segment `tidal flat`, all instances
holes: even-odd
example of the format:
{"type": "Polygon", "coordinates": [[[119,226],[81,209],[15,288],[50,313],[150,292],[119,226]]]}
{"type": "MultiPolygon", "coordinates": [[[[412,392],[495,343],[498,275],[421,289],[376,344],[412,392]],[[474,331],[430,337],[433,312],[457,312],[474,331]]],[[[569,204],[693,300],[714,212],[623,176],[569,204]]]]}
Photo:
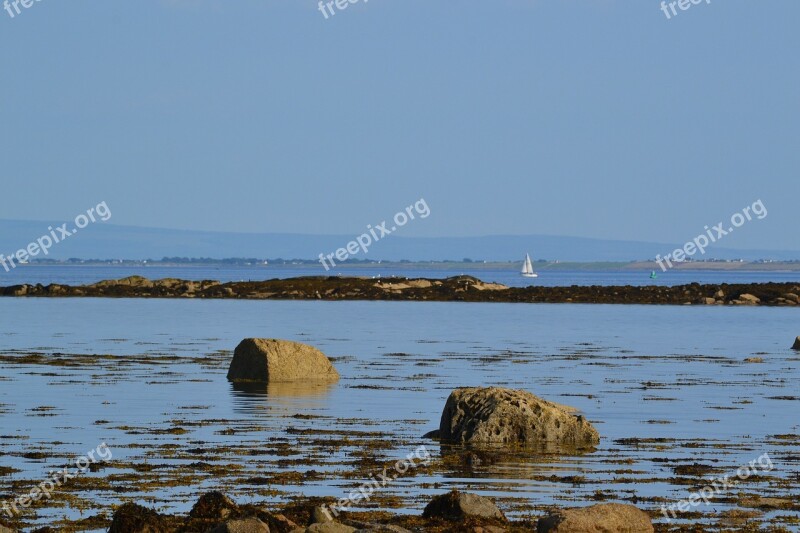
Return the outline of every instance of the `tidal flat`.
{"type": "Polygon", "coordinates": [[[63,298],[2,298],[0,308],[0,502],[23,496],[55,470],[105,441],[114,458],[97,464],[9,522],[26,531],[47,525],[59,531],[103,531],[117,505],[131,501],[172,514],[185,514],[202,493],[218,489],[238,501],[278,510],[342,498],[391,464],[424,445],[433,460],[405,473],[353,509],[352,517],[385,516],[412,530],[429,498],[455,488],[491,497],[521,531],[529,530],[548,509],[602,502],[632,503],[651,514],[658,531],[800,531],[800,424],[798,420],[800,353],[788,349],[797,332],[797,310],[789,307],[494,304],[480,303],[63,298]],[[454,387],[485,385],[524,389],[549,400],[576,407],[601,432],[601,443],[594,452],[574,456],[523,450],[468,449],[421,438],[437,426],[445,400],[454,387]],[[331,358],[343,377],[337,384],[234,386],[225,379],[233,348],[243,338],[253,336],[291,339],[317,346],[331,358]],[[668,523],[660,509],[686,499],[714,479],[731,473],[767,452],[775,468],[754,475],[668,523]]]}

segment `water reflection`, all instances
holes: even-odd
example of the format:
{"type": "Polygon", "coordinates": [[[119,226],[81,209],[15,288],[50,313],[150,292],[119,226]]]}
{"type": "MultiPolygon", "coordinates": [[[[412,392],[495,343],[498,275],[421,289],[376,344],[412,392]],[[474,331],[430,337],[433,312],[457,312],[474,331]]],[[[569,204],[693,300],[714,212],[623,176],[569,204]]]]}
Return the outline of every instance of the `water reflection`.
{"type": "Polygon", "coordinates": [[[316,409],[323,409],[330,406],[329,396],[337,386],[337,382],[331,382],[308,380],[310,381],[288,382],[256,383],[248,382],[230,383],[234,408],[236,412],[249,413],[266,408],[289,411],[293,413],[299,410],[316,409]]]}
{"type": "Polygon", "coordinates": [[[451,470],[450,475],[470,477],[478,472],[491,473],[502,479],[536,479],[537,477],[548,476],[561,472],[572,472],[581,465],[590,463],[586,455],[596,452],[596,448],[579,449],[572,447],[563,447],[556,451],[550,446],[543,445],[514,448],[484,445],[480,446],[440,443],[439,453],[451,470]]]}

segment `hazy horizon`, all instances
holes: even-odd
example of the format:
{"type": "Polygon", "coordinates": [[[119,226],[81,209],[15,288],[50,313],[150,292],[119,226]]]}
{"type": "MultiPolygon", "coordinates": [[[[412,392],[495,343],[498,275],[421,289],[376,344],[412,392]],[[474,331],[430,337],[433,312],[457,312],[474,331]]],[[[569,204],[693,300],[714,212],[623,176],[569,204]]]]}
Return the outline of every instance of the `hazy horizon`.
{"type": "MultiPolygon", "coordinates": [[[[356,233],[307,234],[215,232],[161,228],[146,228],[114,224],[112,219],[107,222],[92,224],[49,248],[47,256],[39,255],[35,259],[114,259],[137,260],[177,257],[222,259],[239,258],[315,260],[319,254],[331,253],[357,238],[356,233]]],[[[521,261],[525,253],[531,253],[535,260],[542,259],[575,262],[622,262],[652,260],[657,254],[663,256],[684,244],[588,238],[560,235],[489,235],[465,237],[417,237],[405,234],[405,226],[371,245],[365,253],[361,250],[351,257],[358,260],[411,261],[459,260],[466,258],[478,261],[521,261]]],[[[48,235],[48,228],[58,228],[59,221],[11,221],[0,219],[0,253],[10,257],[18,248],[25,248],[18,243],[36,242],[37,237],[48,235]]],[[[800,251],[738,248],[728,246],[725,240],[708,246],[705,254],[694,256],[695,260],[728,259],[769,259],[782,261],[800,259],[800,251]]]]}

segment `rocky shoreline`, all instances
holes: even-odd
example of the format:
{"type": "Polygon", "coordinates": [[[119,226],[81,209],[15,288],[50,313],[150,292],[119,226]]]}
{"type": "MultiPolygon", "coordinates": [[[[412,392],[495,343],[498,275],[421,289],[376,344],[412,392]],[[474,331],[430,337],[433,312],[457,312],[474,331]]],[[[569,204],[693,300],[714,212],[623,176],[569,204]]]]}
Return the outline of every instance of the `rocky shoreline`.
{"type": "Polygon", "coordinates": [[[127,298],[195,298],[218,299],[333,300],[438,301],[518,303],[596,303],[611,304],[800,306],[800,286],[796,283],[724,284],[704,285],[696,283],[674,286],[585,286],[551,287],[535,286],[520,288],[485,282],[470,276],[460,276],[443,279],[374,278],[360,277],[304,277],[251,282],[190,281],[171,278],[155,280],[135,276],[118,280],[102,281],[91,285],[75,286],[55,284],[17,285],[0,288],[0,295],[12,297],[104,297],[127,298]]]}
{"type": "Polygon", "coordinates": [[[220,492],[205,493],[195,504],[187,517],[158,514],[155,510],[131,502],[119,507],[114,514],[109,533],[379,533],[410,533],[417,531],[444,533],[519,533],[535,531],[543,533],[589,533],[597,531],[623,531],[631,533],[654,533],[655,529],[648,515],[631,504],[597,504],[584,508],[554,510],[537,520],[510,521],[490,498],[454,491],[436,496],[430,501],[421,515],[394,515],[386,512],[350,513],[333,518],[324,506],[312,500],[272,512],[254,505],[239,505],[220,492]]]}
{"type": "MultiPolygon", "coordinates": [[[[491,499],[474,494],[454,490],[433,497],[422,514],[396,514],[384,511],[341,513],[334,518],[326,509],[323,499],[313,498],[275,509],[249,504],[238,504],[220,491],[204,493],[197,501],[187,515],[163,514],[152,508],[131,502],[115,507],[110,518],[101,516],[88,517],[73,525],[91,530],[106,529],[110,533],[412,533],[416,532],[449,533],[589,533],[600,531],[624,531],[630,533],[653,533],[657,530],[647,513],[630,504],[595,504],[580,508],[554,509],[538,519],[511,520],[507,518],[491,499]]],[[[14,529],[4,526],[0,518],[0,533],[17,533],[14,529]]],[[[31,531],[35,533],[52,533],[57,529],[45,527],[31,531]]]]}

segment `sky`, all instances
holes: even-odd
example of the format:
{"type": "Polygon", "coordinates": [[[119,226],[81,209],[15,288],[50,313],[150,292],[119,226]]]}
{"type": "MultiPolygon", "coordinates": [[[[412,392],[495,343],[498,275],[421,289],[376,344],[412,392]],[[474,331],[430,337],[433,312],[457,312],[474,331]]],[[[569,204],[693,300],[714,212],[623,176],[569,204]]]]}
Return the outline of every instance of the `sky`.
{"type": "Polygon", "coordinates": [[[67,220],[104,200],[115,224],[183,229],[265,233],[355,234],[424,198],[432,215],[402,229],[407,236],[456,236],[541,234],[684,243],[760,199],[769,212],[766,218],[749,222],[724,242],[726,247],[800,250],[799,170],[800,164],[800,1],[706,0],[668,19],[657,0],[506,0],[478,1],[362,0],[325,18],[314,0],[40,0],[13,17],[0,10],[0,82],[0,185],[3,219],[67,220]]]}

